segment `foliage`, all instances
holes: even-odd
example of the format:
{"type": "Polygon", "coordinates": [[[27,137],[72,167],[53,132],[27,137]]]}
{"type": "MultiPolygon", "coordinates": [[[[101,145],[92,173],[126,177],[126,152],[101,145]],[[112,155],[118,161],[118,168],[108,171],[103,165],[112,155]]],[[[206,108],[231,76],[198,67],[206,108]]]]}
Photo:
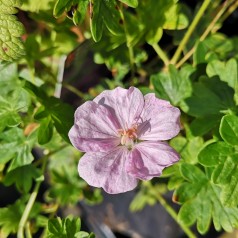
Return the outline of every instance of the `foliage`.
{"type": "MultiPolygon", "coordinates": [[[[161,177],[150,182],[142,182],[130,206],[131,211],[141,210],[147,205],[151,206],[159,202],[178,223],[189,238],[195,236],[191,230],[203,235],[213,227],[218,231],[231,231],[238,227],[238,49],[237,31],[228,32],[226,28],[234,19],[232,13],[237,7],[237,1],[233,0],[222,1],[216,0],[195,1],[188,5],[184,1],[172,0],[161,1],[155,0],[44,0],[40,1],[0,0],[0,168],[0,178],[1,188],[17,191],[18,195],[14,200],[6,198],[9,202],[0,208],[0,237],[4,238],[16,234],[21,238],[28,234],[33,236],[37,233],[45,237],[94,237],[93,233],[81,231],[81,220],[77,216],[61,217],[66,206],[76,206],[81,200],[91,205],[101,202],[103,198],[101,190],[90,187],[78,176],[77,165],[82,154],[75,150],[69,142],[68,133],[73,123],[74,109],[87,100],[92,99],[104,90],[132,86],[138,87],[144,94],[153,93],[159,98],[167,100],[181,110],[181,133],[168,143],[177,150],[181,157],[180,161],[174,165],[165,169],[161,177]],[[177,214],[169,205],[171,199],[181,207],[177,214]],[[166,200],[168,190],[173,191],[173,197],[166,200]]],[[[1,190],[1,197],[6,196],[1,190]]]]}
{"type": "Polygon", "coordinates": [[[58,216],[57,218],[50,219],[48,222],[48,233],[47,237],[50,238],[93,238],[95,237],[93,233],[90,233],[90,234],[86,232],[80,231],[81,226],[81,222],[79,218],[67,217],[66,218],[61,220],[58,216]]]}

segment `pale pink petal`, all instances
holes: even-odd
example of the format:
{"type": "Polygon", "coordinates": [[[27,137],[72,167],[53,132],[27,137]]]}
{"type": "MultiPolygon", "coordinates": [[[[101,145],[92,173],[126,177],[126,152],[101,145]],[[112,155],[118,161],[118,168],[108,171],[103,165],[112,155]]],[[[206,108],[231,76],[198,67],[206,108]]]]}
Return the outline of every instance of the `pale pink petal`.
{"type": "Polygon", "coordinates": [[[137,185],[137,179],[129,175],[126,171],[126,166],[128,154],[128,150],[123,147],[119,147],[109,152],[87,153],[80,159],[78,167],[79,175],[90,185],[96,187],[101,187],[108,193],[113,194],[122,193],[134,189],[137,185]]]}
{"type": "Polygon", "coordinates": [[[103,106],[99,105],[94,102],[90,101],[85,103],[78,108],[75,113],[75,120],[74,125],[69,132],[69,137],[72,144],[78,149],[82,151],[87,152],[107,151],[116,146],[120,144],[120,140],[118,132],[118,129],[120,129],[119,124],[117,120],[111,113],[108,109],[103,106]]]}
{"type": "Polygon", "coordinates": [[[154,177],[160,176],[164,168],[169,166],[178,161],[180,158],[177,152],[165,142],[145,141],[147,142],[142,142],[136,145],[130,152],[129,157],[129,161],[127,169],[128,173],[136,178],[144,180],[148,180],[154,177]]]}
{"type": "Polygon", "coordinates": [[[98,96],[94,99],[95,102],[108,108],[114,113],[120,123],[121,127],[121,129],[128,129],[135,123],[136,123],[141,113],[144,106],[144,99],[142,94],[137,88],[131,87],[127,90],[120,87],[118,87],[113,90],[107,90],[103,92],[98,96]]]}
{"type": "Polygon", "coordinates": [[[156,98],[154,94],[150,93],[150,94],[145,95],[144,100],[145,98],[145,103],[143,111],[141,115],[140,121],[141,123],[138,127],[138,135],[139,139],[144,140],[151,140],[155,141],[160,140],[168,140],[174,137],[179,133],[180,129],[180,120],[179,122],[180,114],[180,110],[172,105],[167,101],[156,98]]]}

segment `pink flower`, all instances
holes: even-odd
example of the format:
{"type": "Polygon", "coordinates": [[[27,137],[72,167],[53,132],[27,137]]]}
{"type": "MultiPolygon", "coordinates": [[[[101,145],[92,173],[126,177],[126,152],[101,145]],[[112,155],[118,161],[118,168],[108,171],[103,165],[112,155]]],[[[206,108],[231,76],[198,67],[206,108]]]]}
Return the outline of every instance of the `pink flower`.
{"type": "Polygon", "coordinates": [[[113,90],[107,90],[103,92],[92,101],[86,102],[77,109],[75,113],[75,120],[74,125],[69,132],[69,137],[74,147],[81,151],[86,152],[79,162],[78,168],[79,174],[89,185],[96,187],[101,187],[107,192],[113,194],[125,192],[134,189],[137,185],[138,179],[145,180],[160,176],[164,168],[171,165],[179,160],[179,156],[176,151],[172,148],[164,141],[174,137],[180,132],[180,121],[179,123],[180,112],[178,108],[174,107],[168,102],[164,100],[157,99],[152,92],[144,96],[137,88],[131,87],[127,90],[119,87],[113,90]]]}

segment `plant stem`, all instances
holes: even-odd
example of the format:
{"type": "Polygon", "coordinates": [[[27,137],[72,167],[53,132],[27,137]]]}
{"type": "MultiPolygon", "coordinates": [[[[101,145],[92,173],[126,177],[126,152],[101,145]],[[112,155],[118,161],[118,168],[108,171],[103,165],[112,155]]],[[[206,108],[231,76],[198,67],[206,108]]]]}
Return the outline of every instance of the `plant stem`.
{"type": "Polygon", "coordinates": [[[194,18],[190,26],[184,36],[182,40],[175,53],[170,62],[172,64],[176,64],[180,56],[180,55],[188,41],[195,29],[199,21],[203,15],[205,11],[209,5],[211,1],[212,0],[205,0],[194,18]]]}
{"type": "Polygon", "coordinates": [[[221,19],[221,23],[222,22],[227,18],[231,15],[230,14],[234,12],[238,6],[238,1],[236,0],[235,1],[229,8],[226,13],[225,13],[221,19]]]}
{"type": "MultiPolygon", "coordinates": [[[[222,17],[223,13],[224,13],[231,3],[232,2],[225,1],[222,6],[215,16],[212,21],[202,35],[199,39],[199,41],[203,41],[213,29],[218,20],[222,17]]],[[[195,50],[195,47],[194,47],[189,51],[188,51],[180,61],[176,64],[176,68],[178,68],[182,65],[191,57],[195,50]]],[[[232,13],[231,9],[232,10],[234,11],[238,6],[238,2],[237,2],[231,6],[228,10],[230,14],[232,13]]],[[[214,32],[218,30],[216,28],[216,30],[214,32]]]]}
{"type": "Polygon", "coordinates": [[[179,225],[187,236],[190,238],[196,238],[196,235],[188,228],[190,227],[188,227],[179,221],[178,221],[177,217],[177,213],[176,212],[166,201],[161,195],[162,194],[156,193],[155,195],[157,199],[160,203],[170,215],[179,225]]]}
{"type": "Polygon", "coordinates": [[[62,81],[62,86],[75,94],[79,97],[82,98],[84,98],[84,94],[76,88],[73,86],[67,83],[63,82],[62,81]]]}
{"type": "Polygon", "coordinates": [[[153,44],[151,45],[157,54],[161,59],[165,65],[166,67],[169,63],[169,60],[167,56],[163,50],[161,49],[159,45],[155,43],[156,44],[153,44]]]}
{"type": "Polygon", "coordinates": [[[29,222],[27,222],[25,228],[26,238],[32,238],[31,231],[30,230],[30,226],[29,222]]]}
{"type": "Polygon", "coordinates": [[[231,2],[229,4],[229,1],[225,1],[222,5],[220,9],[216,15],[213,19],[212,21],[206,29],[200,38],[200,41],[203,41],[208,35],[212,30],[217,22],[221,17],[228,7],[231,2]]]}
{"type": "MultiPolygon", "coordinates": [[[[33,192],[31,194],[29,199],[22,216],[19,223],[17,235],[17,238],[24,238],[24,228],[27,222],[28,218],[33,206],[36,199],[37,195],[39,191],[40,186],[42,182],[42,180],[38,180],[35,185],[33,192]]],[[[43,162],[42,167],[42,171],[43,175],[46,167],[46,163],[48,158],[48,156],[45,156],[43,162]]]]}
{"type": "Polygon", "coordinates": [[[37,182],[34,189],[26,206],[23,214],[20,221],[18,229],[17,238],[24,238],[24,232],[23,234],[25,224],[26,224],[28,217],[33,206],[37,195],[38,193],[41,182],[39,182],[41,181],[37,182]]]}

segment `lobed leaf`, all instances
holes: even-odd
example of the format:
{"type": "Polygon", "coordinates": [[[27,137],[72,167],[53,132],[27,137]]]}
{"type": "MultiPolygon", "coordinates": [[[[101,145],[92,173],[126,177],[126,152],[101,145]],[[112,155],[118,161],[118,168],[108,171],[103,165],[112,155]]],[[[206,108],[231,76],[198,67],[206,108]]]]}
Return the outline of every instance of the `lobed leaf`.
{"type": "Polygon", "coordinates": [[[212,177],[211,175],[212,181],[216,184],[221,185],[222,190],[221,191],[221,200],[224,205],[231,207],[236,207],[238,204],[237,198],[238,194],[238,188],[237,184],[238,180],[238,152],[237,148],[231,145],[224,142],[217,142],[208,145],[200,151],[198,158],[200,163],[206,166],[213,166],[212,177]]]}
{"type": "Polygon", "coordinates": [[[120,24],[122,20],[120,14],[118,10],[118,7],[115,0],[108,1],[106,0],[94,0],[92,5],[91,3],[91,14],[90,23],[91,31],[93,39],[97,42],[101,39],[104,28],[104,24],[108,30],[113,34],[115,35],[124,34],[124,30],[122,28],[120,24]]]}
{"type": "Polygon", "coordinates": [[[70,143],[68,136],[68,133],[73,124],[74,116],[74,111],[72,107],[68,104],[64,103],[59,99],[54,97],[49,97],[42,89],[37,87],[29,82],[25,82],[25,88],[39,100],[44,107],[40,107],[40,111],[36,112],[36,118],[40,119],[43,124],[40,131],[37,138],[41,141],[39,142],[45,144],[43,143],[49,142],[52,136],[52,129],[53,131],[52,124],[53,124],[57,131],[62,137],[65,141],[70,143]],[[47,124],[50,128],[43,128],[47,124]],[[47,131],[47,134],[44,133],[47,131]]]}
{"type": "Polygon", "coordinates": [[[33,156],[31,152],[34,145],[36,141],[36,131],[33,131],[30,135],[26,136],[24,134],[23,130],[19,128],[16,127],[9,130],[0,133],[0,148],[2,152],[2,155],[0,159],[0,164],[4,164],[11,160],[11,162],[8,169],[8,172],[19,167],[30,164],[33,160],[33,156]]]}
{"type": "Polygon", "coordinates": [[[22,192],[27,193],[29,192],[32,186],[33,181],[39,177],[40,175],[40,170],[35,167],[36,166],[30,165],[26,165],[24,166],[18,167],[15,169],[8,172],[3,181],[4,185],[9,186],[13,184],[15,184],[18,190],[18,191],[22,192]]]}
{"type": "Polygon", "coordinates": [[[157,94],[160,98],[165,99],[171,101],[173,105],[178,105],[183,100],[191,95],[192,91],[191,83],[189,79],[189,75],[194,71],[191,67],[185,67],[180,71],[178,72],[174,65],[169,65],[169,73],[160,73],[151,76],[151,82],[153,83],[155,90],[157,94]]]}
{"type": "Polygon", "coordinates": [[[213,221],[216,230],[218,231],[222,228],[227,231],[232,231],[234,227],[238,226],[238,211],[237,207],[231,208],[221,203],[220,198],[220,193],[221,189],[216,185],[210,182],[208,178],[203,171],[196,166],[187,164],[181,164],[181,172],[187,181],[178,188],[175,192],[174,196],[178,202],[182,202],[183,203],[178,215],[178,219],[184,224],[189,226],[196,222],[198,231],[202,234],[206,233],[210,226],[211,221],[213,221]],[[190,192],[192,188],[194,192],[190,192]]]}
{"type": "Polygon", "coordinates": [[[94,234],[92,233],[90,234],[86,232],[82,231],[80,231],[81,227],[81,220],[78,218],[73,218],[72,216],[68,216],[68,217],[61,219],[60,217],[49,219],[48,224],[47,237],[50,238],[76,238],[74,237],[81,238],[93,238],[94,236],[94,234]]]}
{"type": "Polygon", "coordinates": [[[24,209],[24,204],[21,200],[17,200],[14,204],[7,206],[9,207],[0,208],[0,221],[1,231],[5,237],[9,237],[7,236],[12,233],[16,233],[18,228],[19,222],[24,209]]]}
{"type": "Polygon", "coordinates": [[[234,94],[234,90],[225,83],[221,81],[217,77],[209,78],[205,77],[201,77],[199,82],[193,84],[193,93],[191,97],[185,99],[183,103],[181,104],[182,110],[190,115],[201,118],[206,118],[217,115],[217,119],[220,119],[223,112],[234,107],[235,105],[233,98],[234,94]]]}

